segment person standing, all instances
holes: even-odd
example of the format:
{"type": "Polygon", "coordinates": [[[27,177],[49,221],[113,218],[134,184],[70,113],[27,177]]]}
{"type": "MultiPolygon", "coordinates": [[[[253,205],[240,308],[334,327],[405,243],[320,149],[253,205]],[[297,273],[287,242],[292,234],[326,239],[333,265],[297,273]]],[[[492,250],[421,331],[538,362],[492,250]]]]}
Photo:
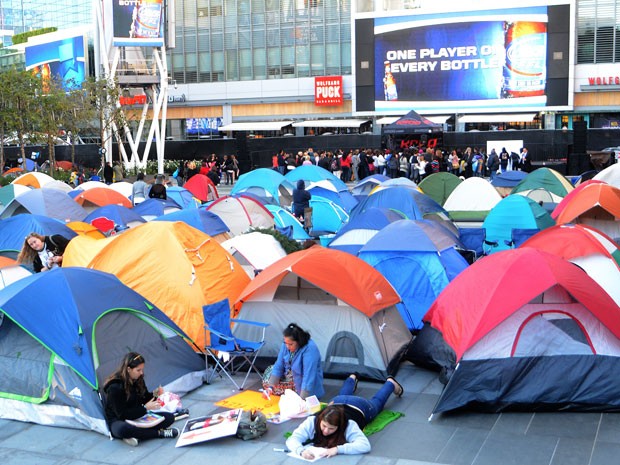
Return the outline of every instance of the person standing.
{"type": "Polygon", "coordinates": [[[500,166],[500,160],[498,155],[494,147],[491,151],[487,160],[487,169],[488,167],[491,183],[495,177],[500,166]]]}
{"type": "Polygon", "coordinates": [[[531,157],[527,148],[523,147],[520,156],[519,166],[520,170],[525,171],[523,172],[530,173],[532,170],[532,166],[531,157]]]}
{"type": "Polygon", "coordinates": [[[157,412],[165,419],[160,423],[154,426],[145,428],[137,427],[125,421],[138,419],[151,411],[157,411],[161,409],[161,405],[156,399],[164,393],[161,386],[153,391],[148,391],[144,378],[145,358],[137,352],[129,352],[124,357],[118,369],[106,379],[103,389],[105,396],[105,417],[113,437],[121,439],[127,444],[134,447],[138,445],[140,440],[145,440],[159,438],[175,438],[180,434],[177,428],[169,428],[175,421],[174,414],[167,412],[157,412]]]}
{"type": "Polygon", "coordinates": [[[110,162],[106,162],[103,171],[104,182],[108,185],[112,184],[113,182],[114,175],[114,171],[110,162]]]}
{"type": "Polygon", "coordinates": [[[137,180],[133,183],[132,192],[132,205],[137,205],[142,202],[148,198],[148,186],[144,180],[144,173],[140,172],[137,175],[137,180]]]}
{"type": "Polygon", "coordinates": [[[309,203],[311,198],[311,193],[305,189],[305,181],[301,179],[297,181],[296,187],[293,191],[293,201],[292,205],[293,213],[298,219],[305,220],[305,209],[310,207],[309,203]]]}
{"type": "Polygon", "coordinates": [[[123,181],[124,177],[123,171],[120,162],[116,161],[114,164],[113,169],[113,174],[114,182],[119,182],[123,181]]]}
{"type": "Polygon", "coordinates": [[[500,168],[501,172],[504,173],[509,170],[508,169],[508,165],[510,160],[510,156],[505,147],[502,147],[502,151],[501,151],[499,156],[500,168]]]}

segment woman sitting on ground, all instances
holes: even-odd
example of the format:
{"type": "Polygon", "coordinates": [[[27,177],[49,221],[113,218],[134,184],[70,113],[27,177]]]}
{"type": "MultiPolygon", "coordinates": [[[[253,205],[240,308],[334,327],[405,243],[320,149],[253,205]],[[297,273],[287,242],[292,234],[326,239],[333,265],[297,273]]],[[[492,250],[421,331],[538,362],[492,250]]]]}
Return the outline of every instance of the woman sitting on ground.
{"type": "Polygon", "coordinates": [[[23,246],[17,258],[17,262],[28,266],[32,265],[32,269],[36,273],[47,271],[62,266],[63,255],[70,240],[61,235],[56,235],[45,236],[32,231],[25,239],[23,246]]]}
{"type": "Polygon", "coordinates": [[[158,396],[164,393],[161,386],[151,392],[147,389],[144,379],[145,358],[136,352],[129,352],[124,357],[121,364],[115,372],[106,379],[103,390],[105,394],[105,416],[110,430],[113,437],[121,439],[130,446],[137,446],[139,440],[159,438],[176,438],[180,432],[175,428],[167,428],[175,422],[174,414],[167,412],[157,412],[164,417],[163,421],[151,427],[137,427],[125,421],[138,419],[143,416],[149,411],[157,411],[161,409],[161,405],[157,400],[158,396]]]}

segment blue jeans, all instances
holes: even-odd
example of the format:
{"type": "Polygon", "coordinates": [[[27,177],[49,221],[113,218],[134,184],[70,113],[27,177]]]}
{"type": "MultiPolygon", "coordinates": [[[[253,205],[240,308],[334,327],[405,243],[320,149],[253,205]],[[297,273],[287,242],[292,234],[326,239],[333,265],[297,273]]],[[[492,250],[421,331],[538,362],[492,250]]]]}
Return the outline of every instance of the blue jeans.
{"type": "Polygon", "coordinates": [[[367,423],[370,423],[383,409],[389,397],[394,391],[394,384],[387,380],[376,394],[369,400],[359,396],[353,395],[353,391],[355,386],[355,380],[349,376],[345,381],[338,395],[331,400],[335,404],[347,404],[355,407],[363,412],[367,423]]]}

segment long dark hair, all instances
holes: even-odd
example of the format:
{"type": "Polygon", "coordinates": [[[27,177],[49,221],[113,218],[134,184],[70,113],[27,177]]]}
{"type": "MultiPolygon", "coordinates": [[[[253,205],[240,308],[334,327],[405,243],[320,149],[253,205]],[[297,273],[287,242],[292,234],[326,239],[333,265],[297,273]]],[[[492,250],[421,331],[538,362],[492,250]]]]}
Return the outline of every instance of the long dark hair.
{"type": "Polygon", "coordinates": [[[328,405],[315,419],[315,434],[312,441],[315,446],[319,447],[330,448],[345,444],[346,442],[346,433],[347,419],[342,405],[328,405]],[[332,434],[328,436],[324,436],[320,427],[321,421],[323,421],[332,426],[337,427],[336,431],[332,434]]]}
{"type": "Polygon", "coordinates": [[[305,346],[309,341],[311,337],[310,333],[304,330],[295,323],[291,323],[283,330],[283,336],[291,339],[298,343],[300,348],[305,346]]]}
{"type": "Polygon", "coordinates": [[[141,397],[148,391],[143,376],[140,377],[134,381],[131,380],[128,373],[128,368],[134,369],[141,364],[145,363],[145,360],[143,356],[136,352],[129,352],[124,356],[120,365],[114,373],[113,373],[106,379],[105,384],[106,385],[111,381],[117,379],[121,380],[125,392],[128,400],[130,395],[132,386],[133,387],[141,397]]]}

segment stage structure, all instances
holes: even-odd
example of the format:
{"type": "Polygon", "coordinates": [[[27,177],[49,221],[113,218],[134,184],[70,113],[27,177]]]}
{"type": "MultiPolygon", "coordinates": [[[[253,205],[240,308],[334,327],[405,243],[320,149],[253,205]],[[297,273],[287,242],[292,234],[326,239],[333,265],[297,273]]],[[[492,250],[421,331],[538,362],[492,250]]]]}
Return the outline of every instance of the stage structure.
{"type": "Polygon", "coordinates": [[[167,66],[165,30],[168,34],[170,48],[174,48],[174,0],[93,0],[96,14],[95,57],[96,78],[107,80],[110,86],[117,86],[118,90],[108,103],[112,107],[120,110],[121,118],[114,121],[104,130],[103,143],[105,161],[112,161],[112,141],[116,140],[123,163],[126,168],[145,169],[152,142],[156,145],[158,171],[162,173],[165,153],[166,124],[169,79],[167,66]],[[139,143],[147,133],[143,154],[139,152],[139,143]],[[127,153],[125,143],[129,146],[131,153],[127,153]]]}

